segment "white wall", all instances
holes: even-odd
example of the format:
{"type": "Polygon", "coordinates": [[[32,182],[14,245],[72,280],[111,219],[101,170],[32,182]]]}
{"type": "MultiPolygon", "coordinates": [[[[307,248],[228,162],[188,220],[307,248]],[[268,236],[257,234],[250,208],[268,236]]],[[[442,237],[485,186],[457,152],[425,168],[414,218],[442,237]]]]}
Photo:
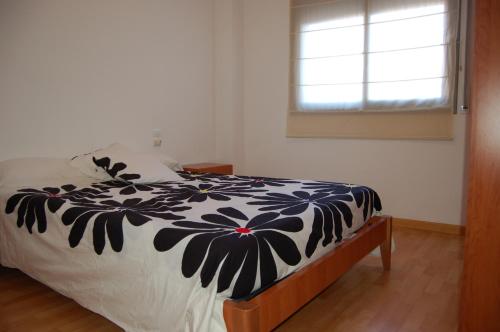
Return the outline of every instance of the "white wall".
{"type": "Polygon", "coordinates": [[[152,141],[152,128],[161,129],[165,144],[164,149],[182,161],[213,159],[215,151],[213,104],[213,27],[212,2],[205,0],[152,0],[148,1],[126,0],[0,0],[0,160],[20,156],[68,156],[117,141],[139,148],[151,147],[152,141]]]}
{"type": "Polygon", "coordinates": [[[244,137],[243,133],[244,127],[243,100],[243,62],[245,56],[243,52],[243,0],[214,0],[214,100],[216,127],[215,137],[216,147],[215,160],[230,162],[234,164],[236,172],[240,173],[244,164],[244,137]]]}
{"type": "MultiPolygon", "coordinates": [[[[378,191],[382,198],[385,212],[396,217],[454,224],[461,224],[464,161],[465,115],[454,116],[455,139],[451,141],[394,141],[339,139],[286,139],[286,120],[288,93],[288,0],[253,0],[244,2],[243,51],[243,108],[244,164],[241,169],[245,174],[343,181],[369,185],[378,191]]],[[[225,119],[219,118],[216,123],[223,123],[225,119]]]]}

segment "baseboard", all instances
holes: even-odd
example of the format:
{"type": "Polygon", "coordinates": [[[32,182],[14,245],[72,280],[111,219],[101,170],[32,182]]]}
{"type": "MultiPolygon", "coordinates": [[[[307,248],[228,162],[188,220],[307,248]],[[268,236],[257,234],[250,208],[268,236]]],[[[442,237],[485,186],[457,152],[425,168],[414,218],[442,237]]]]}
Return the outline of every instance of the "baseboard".
{"type": "Polygon", "coordinates": [[[465,226],[459,225],[455,225],[439,223],[408,219],[400,218],[393,218],[393,226],[420,230],[436,232],[455,235],[465,235],[465,226]]]}

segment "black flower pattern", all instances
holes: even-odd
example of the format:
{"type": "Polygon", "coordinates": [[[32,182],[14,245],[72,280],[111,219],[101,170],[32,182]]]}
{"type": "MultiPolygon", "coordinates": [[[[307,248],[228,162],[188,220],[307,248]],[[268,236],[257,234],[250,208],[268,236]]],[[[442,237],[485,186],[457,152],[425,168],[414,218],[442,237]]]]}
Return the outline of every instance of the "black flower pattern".
{"type": "Polygon", "coordinates": [[[229,288],[237,272],[240,271],[232,291],[231,298],[239,298],[249,295],[255,286],[257,271],[260,272],[261,287],[272,284],[277,278],[277,269],[271,247],[282,261],[291,266],[297,265],[301,260],[301,255],[294,241],[284,233],[289,232],[300,232],[303,228],[303,221],[297,217],[280,217],[280,213],[272,212],[260,214],[249,220],[245,214],[233,208],[219,208],[216,214],[208,214],[201,217],[206,222],[180,221],[173,222],[176,228],[165,228],[159,231],[154,240],[155,248],[160,251],[166,251],[171,249],[186,237],[191,236],[184,252],[182,260],[182,273],[187,278],[192,277],[202,266],[200,275],[202,287],[207,287],[212,281],[220,266],[217,284],[217,291],[222,292],[229,288]]]}
{"type": "Polygon", "coordinates": [[[264,177],[236,176],[232,176],[222,180],[223,182],[227,183],[231,183],[237,186],[245,186],[253,188],[263,188],[267,186],[270,187],[283,187],[288,184],[294,184],[301,183],[298,181],[286,179],[283,179],[264,177]]]}
{"type": "Polygon", "coordinates": [[[123,230],[123,221],[125,217],[132,226],[140,226],[152,220],[153,217],[163,220],[179,220],[185,217],[171,213],[191,209],[190,207],[180,206],[178,202],[166,202],[159,198],[155,198],[144,201],[141,198],[125,199],[122,204],[115,200],[106,200],[99,202],[86,203],[76,204],[65,211],[62,216],[62,220],[65,225],[72,225],[69,237],[69,243],[72,248],[78,246],[92,217],[95,217],[93,228],[93,241],[94,249],[97,254],[102,254],[106,241],[106,233],[112,249],[117,252],[121,251],[124,243],[123,230]]]}
{"type": "Polygon", "coordinates": [[[46,206],[51,213],[56,213],[67,200],[74,202],[86,203],[99,198],[110,198],[110,196],[105,195],[97,190],[89,188],[77,190],[76,186],[69,184],[59,187],[46,187],[42,189],[19,189],[18,193],[9,198],[7,202],[5,212],[9,214],[13,213],[18,205],[17,214],[17,225],[20,229],[24,224],[30,233],[32,233],[34,224],[37,223],[37,228],[39,233],[43,233],[47,230],[46,206]]]}
{"type": "Polygon", "coordinates": [[[140,174],[131,174],[127,173],[117,174],[126,169],[127,165],[123,162],[119,162],[115,163],[111,166],[111,161],[109,157],[105,157],[98,159],[92,157],[94,163],[99,167],[103,169],[113,178],[121,179],[121,180],[129,182],[141,178],[140,174]]]}
{"type": "Polygon", "coordinates": [[[358,208],[363,208],[363,216],[365,220],[373,214],[373,210],[380,211],[382,210],[382,207],[380,199],[377,193],[372,189],[368,187],[362,186],[354,186],[351,191],[354,197],[356,204],[358,208]]]}
{"type": "Polygon", "coordinates": [[[340,183],[331,182],[323,181],[315,181],[311,182],[306,182],[302,184],[302,189],[307,190],[313,190],[316,192],[334,194],[348,194],[351,190],[352,185],[340,183]]]}
{"type": "Polygon", "coordinates": [[[229,176],[211,173],[195,173],[184,171],[180,171],[176,173],[184,179],[184,180],[191,181],[213,182],[222,182],[230,179],[230,177],[229,176]]]}
{"type": "Polygon", "coordinates": [[[170,201],[204,202],[208,199],[219,201],[227,201],[231,200],[231,197],[251,197],[255,193],[264,191],[265,190],[254,189],[246,187],[234,186],[226,184],[221,184],[201,183],[199,184],[183,184],[178,186],[178,188],[169,188],[163,191],[162,195],[170,201]]]}
{"type": "Polygon", "coordinates": [[[291,194],[275,193],[268,193],[264,196],[254,196],[255,201],[246,203],[249,205],[253,205],[264,206],[258,209],[261,211],[271,211],[280,210],[281,213],[287,215],[297,215],[306,211],[311,204],[319,206],[323,204],[327,204],[331,202],[333,198],[342,201],[352,201],[353,199],[351,195],[330,195],[332,194],[322,192],[311,194],[305,191],[295,191],[291,194]]]}
{"type": "Polygon", "coordinates": [[[92,184],[91,186],[100,190],[104,192],[108,192],[113,189],[120,189],[119,192],[120,195],[131,195],[135,194],[139,192],[150,192],[157,188],[153,185],[147,184],[138,184],[120,181],[113,180],[109,181],[92,184]]]}
{"type": "Polygon", "coordinates": [[[343,226],[342,219],[348,227],[352,227],[352,220],[353,216],[350,207],[345,203],[353,200],[352,195],[332,195],[329,193],[322,192],[311,194],[305,191],[295,191],[291,194],[275,193],[269,193],[265,196],[253,198],[257,201],[246,203],[250,205],[262,205],[261,211],[273,211],[278,210],[285,215],[297,215],[303,213],[311,206],[316,207],[314,210],[314,218],[312,231],[309,238],[306,249],[306,256],[310,258],[315,251],[320,240],[323,238],[322,244],[324,247],[331,243],[335,232],[336,242],[340,242],[342,239],[343,226]]]}

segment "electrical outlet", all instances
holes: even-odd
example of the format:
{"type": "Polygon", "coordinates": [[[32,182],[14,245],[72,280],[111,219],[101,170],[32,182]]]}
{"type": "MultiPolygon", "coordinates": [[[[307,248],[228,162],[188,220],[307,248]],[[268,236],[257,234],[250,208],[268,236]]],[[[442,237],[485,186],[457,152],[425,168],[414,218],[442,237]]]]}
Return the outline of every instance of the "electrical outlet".
{"type": "Polygon", "coordinates": [[[162,144],[161,131],[160,129],[154,129],[152,130],[153,142],[153,146],[156,147],[161,147],[162,144]]]}

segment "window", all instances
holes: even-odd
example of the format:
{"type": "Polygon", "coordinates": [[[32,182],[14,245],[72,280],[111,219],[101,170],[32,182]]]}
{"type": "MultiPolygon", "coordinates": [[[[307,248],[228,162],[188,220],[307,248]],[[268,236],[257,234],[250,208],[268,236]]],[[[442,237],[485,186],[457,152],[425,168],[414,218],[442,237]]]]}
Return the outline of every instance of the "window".
{"type": "Polygon", "coordinates": [[[291,71],[290,106],[292,112],[371,111],[407,111],[452,108],[455,85],[457,19],[458,15],[458,1],[449,0],[291,0],[291,71]]]}

